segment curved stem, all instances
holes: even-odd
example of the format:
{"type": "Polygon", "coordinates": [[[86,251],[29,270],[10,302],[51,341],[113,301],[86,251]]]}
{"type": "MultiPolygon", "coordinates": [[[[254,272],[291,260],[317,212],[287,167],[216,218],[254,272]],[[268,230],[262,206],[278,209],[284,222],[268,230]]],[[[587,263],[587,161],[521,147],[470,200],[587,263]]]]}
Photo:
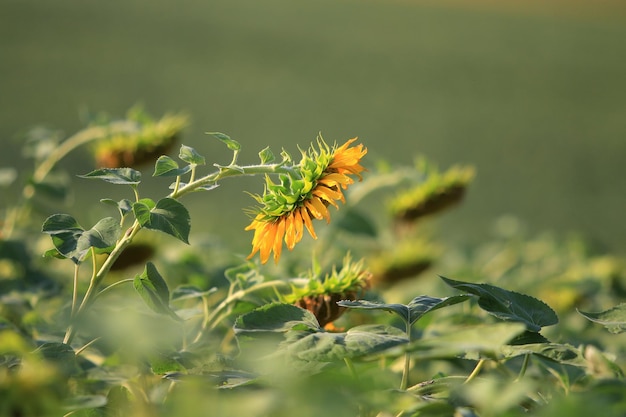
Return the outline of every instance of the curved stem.
{"type": "Polygon", "coordinates": [[[472,372],[464,382],[464,385],[468,383],[476,377],[480,372],[486,361],[485,359],[480,359],[476,366],[472,372]]]}
{"type": "Polygon", "coordinates": [[[132,278],[127,278],[129,279],[125,279],[118,281],[117,281],[104,288],[94,296],[94,301],[105,293],[118,286],[127,283],[131,283],[135,280],[132,278]]]}
{"type": "MultiPolygon", "coordinates": [[[[34,183],[41,182],[50,172],[58,162],[74,149],[88,142],[102,138],[112,134],[137,131],[137,127],[135,123],[127,121],[118,121],[105,126],[93,126],[80,131],[64,141],[50,153],[46,159],[37,167],[33,174],[32,179],[34,183]]],[[[30,185],[24,188],[24,196],[29,199],[34,193],[34,187],[30,185]]]]}
{"type": "Polygon", "coordinates": [[[75,352],[75,356],[78,356],[85,350],[90,346],[101,339],[103,338],[100,336],[99,336],[89,342],[75,352]]]}

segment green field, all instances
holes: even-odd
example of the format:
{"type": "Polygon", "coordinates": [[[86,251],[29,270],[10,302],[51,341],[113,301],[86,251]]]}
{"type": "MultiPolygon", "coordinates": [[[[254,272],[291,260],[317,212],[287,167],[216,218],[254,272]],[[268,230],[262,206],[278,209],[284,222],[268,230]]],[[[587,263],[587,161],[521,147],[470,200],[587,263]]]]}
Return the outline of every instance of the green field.
{"type": "MultiPolygon", "coordinates": [[[[194,120],[183,141],[201,151],[210,161],[227,163],[228,153],[202,133],[206,131],[224,131],[244,144],[242,159],[253,162],[259,149],[271,144],[277,154],[284,144],[295,154],[297,144],[305,146],[321,131],[329,142],[357,136],[370,148],[366,163],[373,167],[378,159],[407,164],[422,152],[444,167],[458,162],[476,165],[478,175],[464,206],[440,223],[441,233],[448,239],[464,242],[484,241],[495,219],[504,214],[518,215],[533,231],[580,232],[598,246],[626,253],[626,171],[624,163],[626,152],[626,15],[617,3],[600,13],[592,2],[587,15],[578,3],[574,14],[547,6],[543,14],[535,1],[532,8],[455,7],[454,1],[438,7],[437,2],[329,0],[307,2],[231,0],[205,1],[68,1],[3,0],[0,4],[0,140],[7,151],[0,153],[0,166],[16,165],[20,147],[19,132],[40,123],[71,133],[81,127],[79,113],[85,109],[119,115],[139,101],[157,116],[167,111],[186,110],[194,120]]],[[[224,232],[224,224],[243,229],[248,220],[240,209],[253,203],[237,183],[210,195],[189,198],[194,230],[224,232]]],[[[85,153],[69,160],[68,169],[77,175],[93,168],[85,153]]],[[[91,185],[77,179],[76,188],[83,198],[91,185]]],[[[162,189],[155,188],[155,198],[164,194],[162,189]]]]}

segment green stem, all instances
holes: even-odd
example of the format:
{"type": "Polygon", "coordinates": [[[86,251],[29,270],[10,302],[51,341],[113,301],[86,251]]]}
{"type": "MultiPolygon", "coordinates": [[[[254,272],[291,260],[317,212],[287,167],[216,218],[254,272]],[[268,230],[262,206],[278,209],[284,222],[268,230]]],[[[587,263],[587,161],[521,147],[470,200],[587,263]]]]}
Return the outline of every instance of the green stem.
{"type": "MultiPolygon", "coordinates": [[[[408,352],[405,352],[405,356],[403,372],[401,384],[400,389],[404,391],[408,386],[409,375],[410,369],[410,356],[408,352]]],[[[408,319],[405,324],[406,324],[406,334],[408,341],[409,345],[411,341],[411,324],[408,319]]]]}
{"type": "Polygon", "coordinates": [[[78,276],[79,268],[80,264],[75,264],[74,270],[73,285],[72,300],[70,317],[73,318],[75,314],[77,306],[78,290],[78,276]]]}
{"type": "Polygon", "coordinates": [[[283,164],[270,164],[268,165],[254,165],[239,167],[223,167],[218,171],[195,180],[191,181],[184,186],[174,191],[167,196],[171,198],[177,199],[202,187],[216,182],[224,178],[240,176],[249,176],[261,174],[284,173],[293,173],[293,168],[284,166],[283,164]]]}
{"type": "MultiPolygon", "coordinates": [[[[105,126],[95,126],[87,128],[78,132],[63,142],[51,152],[48,156],[37,168],[33,173],[32,180],[35,184],[41,182],[50,172],[59,161],[77,147],[94,140],[100,139],[113,134],[120,133],[133,132],[137,130],[136,124],[128,121],[118,121],[105,126]]],[[[34,193],[34,187],[30,185],[24,188],[24,196],[29,199],[34,193]]]]}
{"type": "Polygon", "coordinates": [[[67,344],[71,343],[76,331],[76,319],[82,315],[83,313],[94,300],[96,296],[96,290],[111,268],[114,263],[124,250],[132,241],[134,237],[141,228],[141,227],[136,220],[132,227],[128,229],[123,238],[118,241],[115,247],[97,272],[93,275],[88,288],[79,307],[75,314],[74,319],[66,331],[63,343],[67,344]]]}
{"type": "Polygon", "coordinates": [[[78,356],[85,350],[90,346],[102,338],[101,336],[92,340],[79,349],[75,352],[75,356],[78,356]]]}
{"type": "Polygon", "coordinates": [[[94,296],[94,301],[105,293],[116,287],[126,283],[131,283],[135,280],[132,278],[127,278],[129,279],[125,279],[118,281],[117,281],[104,288],[94,296]]]}
{"type": "Polygon", "coordinates": [[[472,372],[464,382],[464,385],[468,383],[476,377],[480,372],[486,361],[485,359],[480,359],[473,371],[472,372]]]}

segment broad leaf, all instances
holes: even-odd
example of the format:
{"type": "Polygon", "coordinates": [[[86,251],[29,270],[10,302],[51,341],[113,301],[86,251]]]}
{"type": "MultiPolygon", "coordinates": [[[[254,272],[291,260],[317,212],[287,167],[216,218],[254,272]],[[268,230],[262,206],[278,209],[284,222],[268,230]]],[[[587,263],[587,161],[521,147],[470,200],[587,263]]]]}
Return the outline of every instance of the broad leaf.
{"type": "Polygon", "coordinates": [[[587,365],[581,351],[577,348],[571,345],[551,343],[540,343],[536,344],[532,344],[513,346],[509,345],[501,347],[504,358],[512,358],[518,356],[530,354],[537,355],[542,357],[559,363],[583,367],[587,365]]]}
{"type": "Polygon", "coordinates": [[[113,184],[130,185],[136,185],[140,183],[141,179],[141,173],[138,171],[131,168],[104,168],[96,170],[84,175],[78,175],[82,178],[93,179],[99,179],[113,184]]]}
{"type": "Polygon", "coordinates": [[[354,327],[344,333],[317,332],[304,335],[304,337],[298,338],[293,342],[288,340],[282,344],[289,356],[300,360],[322,362],[330,362],[350,358],[374,355],[391,348],[408,343],[408,340],[404,332],[394,327],[386,325],[363,325],[354,327]]]}
{"type": "Polygon", "coordinates": [[[232,139],[227,135],[219,132],[205,132],[215,137],[221,141],[226,144],[229,149],[235,151],[239,151],[241,147],[239,143],[236,141],[232,139]]]}
{"type": "Polygon", "coordinates": [[[253,335],[256,333],[284,333],[293,329],[313,331],[320,331],[321,328],[314,315],[309,311],[290,304],[276,303],[272,303],[261,307],[253,311],[238,317],[234,325],[235,332],[239,335],[253,335]]]}
{"type": "Polygon", "coordinates": [[[187,244],[190,231],[190,217],[186,207],[176,200],[171,198],[165,198],[158,201],[155,206],[151,208],[143,199],[133,205],[133,211],[140,225],[148,229],[160,231],[175,237],[187,244]]]}
{"type": "Polygon", "coordinates": [[[452,280],[444,277],[441,277],[446,284],[456,289],[470,293],[479,296],[478,305],[487,312],[502,320],[520,322],[525,324],[530,331],[539,332],[542,327],[552,325],[558,323],[558,318],[556,314],[548,305],[541,301],[530,296],[503,289],[489,284],[477,284],[452,280]]]}
{"type": "Polygon", "coordinates": [[[70,258],[76,263],[80,263],[89,249],[93,248],[105,250],[114,246],[121,232],[120,224],[115,218],[108,217],[101,220],[89,230],[85,231],[77,222],[73,217],[65,214],[56,214],[49,217],[44,223],[42,229],[43,232],[51,235],[52,241],[57,251],[66,258],[70,258]]]}
{"type": "Polygon", "coordinates": [[[161,156],[156,160],[153,176],[179,176],[185,174],[191,170],[191,166],[187,165],[182,168],[179,168],[178,163],[173,159],[167,156],[161,156]]]}
{"type": "Polygon", "coordinates": [[[180,159],[189,164],[196,165],[205,165],[205,158],[201,155],[193,148],[185,145],[181,145],[179,156],[180,159]]]}
{"type": "Polygon", "coordinates": [[[97,222],[91,229],[84,232],[80,237],[78,241],[77,250],[81,251],[85,251],[92,247],[100,249],[105,249],[114,247],[121,233],[121,228],[118,220],[111,217],[107,217],[97,222]]]}
{"type": "Polygon", "coordinates": [[[422,295],[415,298],[407,305],[402,304],[373,302],[365,300],[350,301],[344,300],[338,302],[337,304],[343,307],[387,311],[396,313],[407,323],[411,325],[429,312],[444,307],[462,302],[470,298],[470,295],[461,295],[444,298],[436,298],[422,295]]]}
{"type": "Polygon", "coordinates": [[[592,312],[585,312],[578,310],[579,313],[586,318],[591,321],[604,325],[611,333],[618,334],[626,331],[626,303],[623,303],[610,309],[603,311],[594,313],[592,312]]]}
{"type": "Polygon", "coordinates": [[[167,284],[153,264],[148,262],[142,274],[135,276],[133,283],[136,290],[150,309],[160,314],[168,315],[176,320],[182,320],[170,309],[169,304],[170,296],[167,284]]]}

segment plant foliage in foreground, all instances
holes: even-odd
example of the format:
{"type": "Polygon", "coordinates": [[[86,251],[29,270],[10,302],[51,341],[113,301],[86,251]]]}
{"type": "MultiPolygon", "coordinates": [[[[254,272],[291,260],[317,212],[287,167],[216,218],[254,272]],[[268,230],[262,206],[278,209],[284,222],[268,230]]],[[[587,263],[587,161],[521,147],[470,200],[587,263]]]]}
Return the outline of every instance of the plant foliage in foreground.
{"type": "MultiPolygon", "coordinates": [[[[269,148],[259,151],[259,164],[241,166],[237,160],[244,146],[223,133],[211,133],[233,153],[232,161],[207,169],[206,157],[182,144],[177,157],[155,154],[153,176],[166,178],[169,188],[160,199],[143,195],[140,169],[99,166],[79,178],[98,181],[104,194],[123,189],[123,197],[100,199],[109,214],[92,222],[85,213],[49,213],[49,203],[63,204],[71,184],[60,170],[62,157],[79,146],[92,141],[99,153],[115,144],[115,153],[136,161],[178,138],[184,119],[155,120],[132,111],[127,120],[100,122],[51,147],[56,136],[39,135],[28,145],[35,150],[35,170],[4,207],[0,247],[0,415],[77,416],[165,415],[346,416],[583,416],[601,409],[607,417],[626,413],[622,367],[625,349],[618,339],[626,326],[622,269],[613,258],[590,255],[575,245],[544,240],[517,241],[519,233],[471,251],[467,261],[453,249],[439,249],[422,225],[461,200],[473,177],[473,168],[454,167],[442,172],[420,159],[414,168],[382,165],[363,176],[366,148],[354,139],[330,147],[321,137],[296,160],[284,150],[278,161],[269,148]],[[252,254],[246,259],[221,246],[194,240],[191,214],[182,199],[191,193],[205,197],[228,177],[263,176],[264,193],[253,195],[259,206],[251,212],[252,254]],[[423,274],[435,265],[464,280],[423,274]],[[386,207],[369,212],[363,208],[378,201],[390,194],[386,207]],[[38,257],[40,235],[45,236],[45,257],[38,257]],[[535,296],[542,293],[555,302],[555,309],[535,296]],[[325,220],[328,224],[315,230],[315,220],[325,220]],[[38,215],[43,225],[40,229],[31,223],[38,215]],[[272,254],[276,265],[264,265],[272,254]],[[141,158],[131,157],[141,147],[141,158]],[[304,239],[305,228],[313,239],[304,239]]],[[[8,168],[0,171],[0,180],[9,195],[18,180],[17,172],[8,168]]]]}

